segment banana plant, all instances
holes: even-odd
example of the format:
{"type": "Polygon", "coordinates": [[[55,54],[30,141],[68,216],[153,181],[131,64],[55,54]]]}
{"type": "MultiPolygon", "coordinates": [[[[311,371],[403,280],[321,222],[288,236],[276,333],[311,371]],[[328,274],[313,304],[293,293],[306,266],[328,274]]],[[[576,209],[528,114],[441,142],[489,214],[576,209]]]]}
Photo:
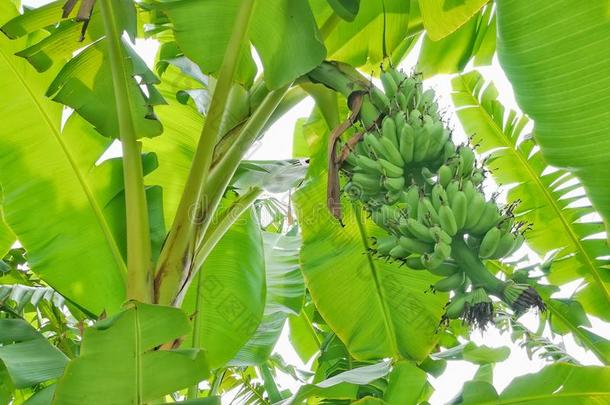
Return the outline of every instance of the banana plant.
{"type": "MultiPolygon", "coordinates": [[[[595,128],[584,125],[581,116],[552,114],[532,101],[529,86],[540,92],[539,79],[552,75],[543,106],[558,106],[563,84],[551,74],[536,37],[521,29],[542,16],[529,6],[506,0],[383,0],[205,0],[50,0],[31,8],[29,1],[10,0],[0,3],[0,86],[7,96],[0,104],[0,258],[0,404],[82,404],[219,403],[232,396],[235,403],[291,403],[420,404],[433,399],[434,381],[452,360],[468,361],[480,367],[472,381],[467,381],[454,403],[546,403],[573,398],[587,404],[607,398],[607,368],[582,366],[541,330],[529,332],[513,318],[530,305],[549,309],[539,322],[561,336],[569,333],[607,365],[609,341],[587,329],[590,315],[607,320],[605,244],[587,239],[604,228],[599,223],[578,224],[578,219],[597,210],[605,219],[603,185],[597,172],[606,144],[598,141],[594,164],[565,158],[565,149],[575,145],[551,139],[551,128],[568,137],[576,122],[586,135],[598,136],[606,118],[600,113],[595,128]],[[476,152],[493,154],[486,164],[500,182],[519,183],[509,194],[525,203],[499,209],[475,190],[480,210],[464,204],[462,183],[481,181],[484,173],[469,147],[453,149],[432,92],[422,92],[420,72],[426,77],[442,73],[463,73],[454,79],[454,99],[465,128],[483,138],[476,152]],[[502,393],[493,388],[493,365],[509,356],[504,348],[491,348],[470,343],[472,328],[457,318],[510,331],[552,363],[538,374],[518,378],[502,393]],[[492,87],[483,89],[477,73],[463,74],[468,64],[492,64],[496,46],[523,108],[536,122],[535,137],[542,150],[535,154],[533,140],[520,141],[525,120],[503,110],[492,87]],[[248,154],[269,128],[305,98],[316,103],[309,117],[299,120],[294,135],[294,160],[248,161],[248,154]],[[551,264],[543,263],[546,280],[514,267],[505,257],[524,241],[541,256],[556,251],[551,264]],[[413,183],[422,186],[411,194],[428,210],[418,219],[385,198],[413,183]],[[394,131],[408,120],[419,133],[433,133],[446,156],[419,135],[418,148],[400,148],[403,133],[394,131]],[[273,350],[285,333],[304,363],[311,364],[311,373],[286,364],[273,350]],[[576,176],[584,185],[593,205],[574,209],[564,197],[576,176]],[[554,298],[555,287],[583,276],[587,284],[569,299],[554,298]],[[517,235],[513,230],[514,216],[549,227],[517,235]],[[393,76],[406,56],[418,57],[418,67],[411,76],[393,76]],[[158,47],[153,63],[138,54],[142,40],[158,47]],[[458,204],[443,193],[448,184],[457,184],[458,204]],[[278,382],[284,373],[299,383],[290,390],[278,382]],[[407,222],[400,236],[387,214],[407,222]],[[361,198],[366,187],[381,191],[373,198],[361,198]],[[364,168],[381,172],[368,184],[364,168]],[[547,162],[566,168],[546,175],[547,162]],[[418,162],[417,174],[406,164],[405,155],[418,162]],[[521,75],[524,65],[535,67],[536,75],[521,75]],[[439,159],[425,172],[419,163],[439,159]],[[381,78],[382,91],[371,78],[381,78]]],[[[600,46],[605,23],[599,19],[600,3],[535,7],[551,11],[559,23],[543,32],[549,40],[572,33],[560,26],[572,17],[557,10],[573,9],[575,18],[596,21],[593,29],[573,34],[582,42],[600,46]]],[[[557,56],[568,70],[569,49],[563,47],[557,56]]],[[[589,63],[584,76],[598,77],[589,63]]],[[[570,100],[584,101],[580,88],[570,100]]]]}

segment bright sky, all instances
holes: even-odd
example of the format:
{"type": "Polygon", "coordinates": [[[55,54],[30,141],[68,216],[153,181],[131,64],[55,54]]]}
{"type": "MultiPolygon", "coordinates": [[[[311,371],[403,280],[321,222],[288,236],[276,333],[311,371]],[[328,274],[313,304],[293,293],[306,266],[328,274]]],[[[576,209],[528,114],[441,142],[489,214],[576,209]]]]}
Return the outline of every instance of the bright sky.
{"type": "MultiPolygon", "coordinates": [[[[249,159],[286,159],[291,157],[293,128],[297,119],[309,115],[313,106],[312,99],[306,99],[278,120],[267,132],[264,138],[250,151],[249,159]]],[[[496,365],[494,372],[494,384],[500,391],[516,376],[537,371],[544,366],[544,362],[536,358],[530,360],[523,349],[511,342],[508,334],[501,335],[495,328],[489,328],[485,333],[476,332],[472,335],[474,342],[494,347],[507,346],[511,348],[511,355],[508,360],[496,365]]],[[[430,379],[436,390],[430,401],[432,405],[445,404],[458,394],[463,382],[473,377],[478,367],[463,361],[453,361],[448,363],[447,371],[438,379],[430,379]]],[[[426,85],[435,89],[440,100],[440,105],[447,108],[450,113],[450,125],[454,127],[458,142],[467,139],[454,112],[455,110],[450,98],[450,76],[443,75],[427,81],[426,85]]],[[[514,98],[512,88],[495,59],[492,66],[479,69],[486,79],[493,81],[498,88],[500,101],[508,108],[519,110],[514,98]]],[[[564,339],[554,337],[555,342],[563,342],[568,352],[582,363],[587,365],[600,364],[593,354],[582,349],[569,336],[564,339]]],[[[293,350],[287,338],[288,331],[286,327],[274,351],[283,356],[286,361],[303,369],[307,369],[293,350]]],[[[142,57],[152,66],[157,47],[153,40],[138,40],[136,48],[142,57]]],[[[593,327],[592,331],[610,340],[610,325],[592,318],[593,327]]],[[[535,314],[529,313],[521,318],[521,322],[533,330],[537,329],[538,319],[535,314]]],[[[278,382],[281,387],[295,389],[299,385],[287,375],[279,375],[278,382]]],[[[409,71],[414,67],[418,47],[401,66],[404,70],[409,71]]],[[[557,297],[568,297],[578,284],[577,282],[563,288],[557,297]]],[[[23,4],[37,7],[51,0],[23,0],[23,4]]],[[[490,184],[487,191],[495,190],[495,186],[490,184]]],[[[530,253],[532,260],[537,260],[534,254],[530,253]]],[[[116,154],[117,148],[111,153],[116,154]]],[[[551,337],[547,330],[546,336],[551,337]]]]}

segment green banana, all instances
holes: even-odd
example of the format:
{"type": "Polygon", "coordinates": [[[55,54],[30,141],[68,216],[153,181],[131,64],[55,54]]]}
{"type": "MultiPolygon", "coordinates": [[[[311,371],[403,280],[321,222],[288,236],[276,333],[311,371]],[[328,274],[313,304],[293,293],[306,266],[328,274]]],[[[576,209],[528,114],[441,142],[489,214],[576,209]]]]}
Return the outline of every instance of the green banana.
{"type": "Polygon", "coordinates": [[[512,254],[522,246],[525,240],[523,234],[519,233],[515,238],[515,240],[511,249],[509,253],[510,254],[512,254]]]}
{"type": "Polygon", "coordinates": [[[442,204],[438,212],[441,227],[445,232],[451,236],[454,236],[457,232],[457,226],[455,217],[451,208],[446,204],[442,204]]]}
{"type": "Polygon", "coordinates": [[[481,242],[479,249],[479,256],[484,259],[491,257],[496,250],[499,244],[501,236],[501,231],[496,227],[491,227],[485,234],[481,242]]]}
{"type": "Polygon", "coordinates": [[[440,241],[435,244],[434,249],[434,254],[437,254],[438,256],[443,258],[443,262],[449,258],[451,253],[451,245],[442,241],[440,241]]]}
{"type": "Polygon", "coordinates": [[[465,276],[464,272],[460,271],[456,273],[437,282],[433,286],[434,291],[448,292],[454,290],[458,288],[462,285],[465,280],[465,276]]]}
{"type": "Polygon", "coordinates": [[[387,237],[378,238],[376,241],[375,249],[379,255],[385,256],[389,254],[391,249],[398,245],[398,239],[393,236],[385,236],[387,237]]]}
{"type": "Polygon", "coordinates": [[[400,132],[400,145],[399,150],[405,163],[412,163],[414,156],[415,133],[413,129],[410,125],[405,123],[400,132]]]}
{"type": "Polygon", "coordinates": [[[466,146],[462,146],[458,149],[458,153],[462,159],[463,164],[463,168],[462,175],[465,177],[469,176],[472,172],[474,168],[474,164],[476,159],[474,152],[472,149],[466,146]]]}
{"type": "Polygon", "coordinates": [[[382,168],[379,162],[368,157],[363,155],[357,155],[356,158],[356,165],[364,169],[377,172],[382,173],[382,168]]]}
{"type": "Polygon", "coordinates": [[[439,255],[435,253],[437,252],[434,252],[430,254],[424,254],[421,256],[421,260],[422,264],[426,269],[430,271],[435,269],[440,266],[443,262],[445,260],[439,255]]]}
{"type": "Polygon", "coordinates": [[[404,177],[387,177],[383,180],[383,184],[386,189],[396,192],[399,192],[403,190],[405,184],[405,180],[404,177]]]}
{"type": "Polygon", "coordinates": [[[430,270],[431,273],[438,276],[444,277],[448,277],[457,273],[460,271],[458,266],[454,263],[453,263],[445,261],[435,268],[430,270]]]}
{"type": "Polygon", "coordinates": [[[421,260],[420,257],[410,257],[406,259],[405,263],[408,268],[415,270],[424,270],[425,266],[423,265],[421,260]]]}
{"type": "Polygon", "coordinates": [[[396,127],[394,120],[390,116],[386,116],[382,123],[382,137],[389,139],[397,150],[399,148],[396,127]]]}
{"type": "Polygon", "coordinates": [[[439,168],[438,173],[438,179],[440,184],[445,188],[447,188],[453,176],[453,172],[451,168],[447,165],[443,165],[439,168]]]}
{"type": "Polygon", "coordinates": [[[456,149],[455,145],[451,141],[447,141],[444,146],[443,149],[443,154],[442,159],[444,162],[446,161],[455,155],[456,149]]]}
{"type": "Polygon", "coordinates": [[[458,319],[463,314],[465,309],[467,295],[462,294],[454,297],[446,308],[444,316],[449,319],[458,319]]]}
{"type": "Polygon", "coordinates": [[[449,202],[452,203],[456,193],[459,191],[459,182],[455,180],[451,180],[446,188],[446,192],[449,202]]]}
{"type": "Polygon", "coordinates": [[[397,166],[402,167],[404,166],[404,162],[402,156],[397,148],[391,140],[386,137],[379,138],[380,143],[386,151],[385,158],[389,161],[397,166]]]}
{"type": "Polygon", "coordinates": [[[405,249],[400,245],[396,245],[389,253],[389,257],[390,256],[396,259],[402,259],[408,257],[411,253],[411,252],[405,249]]]}
{"type": "Polygon", "coordinates": [[[490,257],[494,259],[499,259],[509,255],[511,251],[516,238],[516,236],[511,232],[504,232],[500,238],[498,245],[490,257]]]}
{"type": "Polygon", "coordinates": [[[472,198],[473,199],[469,202],[467,216],[464,227],[468,230],[471,230],[474,226],[481,218],[483,209],[485,205],[485,200],[484,196],[480,193],[476,193],[472,198]]]}
{"type": "Polygon", "coordinates": [[[386,94],[378,89],[373,85],[369,93],[371,100],[376,107],[381,111],[385,111],[389,110],[391,105],[390,100],[386,94]]]}
{"type": "Polygon", "coordinates": [[[429,228],[422,223],[412,218],[408,218],[406,222],[408,229],[412,235],[413,235],[418,239],[424,242],[435,242],[435,239],[431,232],[429,228]]]}
{"type": "Polygon", "coordinates": [[[451,207],[455,220],[458,230],[462,229],[464,228],[467,216],[468,204],[466,196],[464,192],[458,190],[455,194],[451,202],[451,207]]]}
{"type": "Polygon", "coordinates": [[[402,168],[382,158],[378,158],[377,162],[381,172],[385,175],[391,177],[401,177],[405,174],[402,168]]]}
{"type": "Polygon", "coordinates": [[[399,245],[410,252],[415,253],[421,254],[428,253],[433,251],[433,245],[415,239],[402,236],[399,239],[399,245]]]}
{"type": "Polygon", "coordinates": [[[435,242],[443,242],[447,244],[451,244],[452,238],[444,231],[438,226],[434,226],[430,228],[431,235],[432,234],[435,242]]]}
{"type": "Polygon", "coordinates": [[[492,201],[485,204],[481,218],[472,228],[470,232],[477,235],[482,235],[486,233],[491,227],[496,225],[500,218],[500,214],[496,204],[492,201]]]}
{"type": "Polygon", "coordinates": [[[389,99],[393,99],[395,97],[398,90],[398,85],[394,79],[391,73],[385,71],[381,72],[380,79],[386,95],[389,99]]]}
{"type": "Polygon", "coordinates": [[[431,193],[431,197],[433,205],[437,211],[439,210],[442,203],[448,201],[448,197],[447,196],[444,188],[438,183],[433,186],[431,193]]]}
{"type": "Polygon", "coordinates": [[[420,198],[420,203],[418,207],[418,220],[424,224],[427,220],[433,224],[440,224],[439,216],[437,212],[430,201],[427,197],[420,198]]]}
{"type": "Polygon", "coordinates": [[[416,131],[414,150],[414,162],[422,162],[426,158],[428,149],[430,144],[430,137],[422,130],[416,131]]]}
{"type": "Polygon", "coordinates": [[[388,153],[385,148],[380,142],[380,141],[374,134],[370,133],[366,133],[363,138],[365,143],[373,153],[378,157],[385,157],[388,153]]]}
{"type": "Polygon", "coordinates": [[[370,193],[375,193],[381,191],[381,178],[369,174],[359,173],[354,173],[351,182],[353,186],[362,189],[363,192],[370,193]]]}

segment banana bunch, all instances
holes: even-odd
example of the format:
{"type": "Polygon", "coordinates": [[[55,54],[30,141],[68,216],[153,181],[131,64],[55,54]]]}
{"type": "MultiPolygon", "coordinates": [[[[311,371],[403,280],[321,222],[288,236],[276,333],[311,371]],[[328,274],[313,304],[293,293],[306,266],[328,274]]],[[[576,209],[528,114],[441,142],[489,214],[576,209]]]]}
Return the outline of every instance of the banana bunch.
{"type": "Polygon", "coordinates": [[[526,224],[515,222],[513,211],[515,204],[500,208],[494,198],[486,198],[482,190],[486,170],[478,165],[474,151],[469,145],[456,146],[440,115],[433,90],[423,90],[421,80],[416,76],[408,76],[394,69],[382,72],[381,79],[384,91],[374,88],[370,92],[370,99],[380,113],[376,123],[366,126],[362,138],[350,152],[341,169],[348,178],[343,190],[350,199],[361,202],[373,221],[388,234],[375,240],[372,250],[375,255],[386,260],[396,260],[413,270],[426,270],[442,278],[431,287],[433,291],[452,292],[452,299],[446,309],[445,319],[462,318],[465,322],[483,327],[493,319],[493,305],[489,296],[493,295],[509,304],[517,314],[531,307],[545,308],[536,291],[521,285],[511,285],[498,279],[484,268],[483,260],[506,258],[520,248],[524,241],[523,233],[528,229],[526,224]]]}

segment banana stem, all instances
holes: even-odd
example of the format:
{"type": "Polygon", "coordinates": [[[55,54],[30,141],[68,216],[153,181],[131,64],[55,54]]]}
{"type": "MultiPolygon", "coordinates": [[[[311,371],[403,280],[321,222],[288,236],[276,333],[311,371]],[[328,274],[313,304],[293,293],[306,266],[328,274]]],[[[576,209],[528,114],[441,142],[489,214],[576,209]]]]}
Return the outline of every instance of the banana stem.
{"type": "Polygon", "coordinates": [[[494,295],[499,298],[502,298],[502,292],[504,287],[504,283],[489,272],[476,253],[471,250],[466,244],[461,233],[453,238],[451,246],[451,256],[457,263],[460,269],[462,269],[471,281],[474,287],[483,287],[489,293],[494,295]]]}
{"type": "Polygon", "coordinates": [[[127,298],[147,303],[152,301],[152,259],[147,202],[144,187],[141,153],[133,120],[128,84],[131,79],[131,69],[126,65],[129,63],[122,47],[122,32],[119,21],[120,17],[111,0],[101,0],[100,6],[108,48],[109,61],[112,75],[115,98],[123,156],[123,169],[125,193],[127,246],[127,266],[128,270],[127,289],[127,298]]]}

